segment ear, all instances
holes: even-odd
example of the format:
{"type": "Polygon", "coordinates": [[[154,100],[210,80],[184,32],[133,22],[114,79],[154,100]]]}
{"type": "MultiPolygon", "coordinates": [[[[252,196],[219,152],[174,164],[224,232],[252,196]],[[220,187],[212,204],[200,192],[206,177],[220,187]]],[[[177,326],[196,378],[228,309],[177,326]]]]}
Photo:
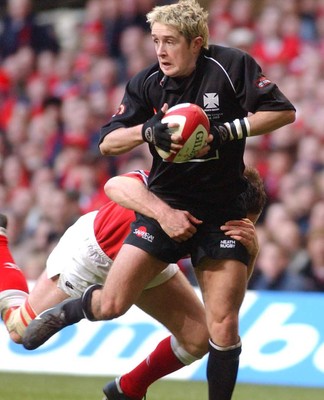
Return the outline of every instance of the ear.
{"type": "Polygon", "coordinates": [[[203,38],[200,36],[197,37],[192,40],[192,48],[197,51],[200,52],[201,49],[203,45],[203,38]]]}

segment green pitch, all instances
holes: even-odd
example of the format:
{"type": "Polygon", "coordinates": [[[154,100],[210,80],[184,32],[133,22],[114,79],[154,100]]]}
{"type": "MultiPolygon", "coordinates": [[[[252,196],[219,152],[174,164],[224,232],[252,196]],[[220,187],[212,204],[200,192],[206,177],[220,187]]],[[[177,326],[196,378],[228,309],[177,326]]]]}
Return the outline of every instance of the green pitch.
{"type": "MultiPolygon", "coordinates": [[[[0,400],[101,400],[103,396],[101,389],[104,385],[110,379],[102,377],[90,377],[68,376],[4,373],[0,373],[0,400]]],[[[237,385],[233,399],[234,400],[324,400],[324,389],[287,387],[252,385],[237,385]]],[[[148,393],[148,400],[207,400],[207,390],[205,382],[188,381],[162,380],[151,386],[148,393]]]]}

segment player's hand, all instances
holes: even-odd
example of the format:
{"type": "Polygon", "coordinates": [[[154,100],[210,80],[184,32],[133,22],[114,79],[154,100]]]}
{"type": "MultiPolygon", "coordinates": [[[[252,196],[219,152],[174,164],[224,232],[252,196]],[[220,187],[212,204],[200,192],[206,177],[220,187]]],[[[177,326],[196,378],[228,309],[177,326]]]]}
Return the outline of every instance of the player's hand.
{"type": "Polygon", "coordinates": [[[213,139],[209,144],[210,148],[213,150],[217,150],[226,142],[230,140],[230,133],[224,124],[217,124],[213,123],[215,124],[211,124],[210,131],[211,136],[212,135],[213,139]]]}
{"type": "Polygon", "coordinates": [[[247,279],[249,280],[253,272],[255,261],[259,251],[259,245],[255,227],[253,223],[249,219],[245,218],[240,220],[232,220],[227,222],[219,228],[228,236],[232,238],[241,242],[246,248],[250,256],[250,261],[247,267],[247,279]]]}
{"type": "Polygon", "coordinates": [[[187,211],[174,209],[173,210],[161,216],[158,221],[162,228],[168,236],[177,242],[181,242],[185,241],[189,239],[196,233],[197,229],[195,225],[198,225],[202,223],[202,221],[196,218],[187,211]]]}
{"type": "Polygon", "coordinates": [[[211,147],[210,143],[213,141],[213,136],[210,134],[209,134],[206,140],[206,142],[205,144],[195,155],[196,158],[201,158],[205,156],[210,151],[211,147]]]}
{"type": "Polygon", "coordinates": [[[223,225],[219,228],[225,233],[225,235],[229,236],[234,239],[240,241],[246,248],[250,256],[256,256],[259,251],[259,246],[255,227],[253,223],[249,219],[245,218],[240,220],[234,220],[228,221],[223,225]]]}
{"type": "Polygon", "coordinates": [[[162,123],[161,120],[164,116],[168,108],[166,104],[164,104],[161,110],[158,112],[151,118],[143,124],[142,129],[142,137],[145,142],[152,144],[156,146],[165,151],[170,151],[172,142],[171,137],[171,132],[169,128],[167,123],[162,123]]]}
{"type": "Polygon", "coordinates": [[[215,125],[211,125],[210,132],[206,140],[206,144],[205,145],[202,149],[197,152],[195,156],[198,158],[201,158],[205,156],[209,151],[213,151],[214,152],[220,148],[222,144],[229,140],[229,133],[225,125],[219,124],[217,125],[213,124],[215,125]]]}

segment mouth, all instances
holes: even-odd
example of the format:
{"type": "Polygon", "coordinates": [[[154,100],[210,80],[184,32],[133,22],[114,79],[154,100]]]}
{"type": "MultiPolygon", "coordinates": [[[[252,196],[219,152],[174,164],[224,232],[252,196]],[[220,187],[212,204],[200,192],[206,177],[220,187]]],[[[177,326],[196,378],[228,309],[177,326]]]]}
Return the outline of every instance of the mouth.
{"type": "Polygon", "coordinates": [[[171,66],[172,66],[172,64],[166,61],[161,61],[160,59],[160,66],[166,68],[167,68],[171,66]]]}

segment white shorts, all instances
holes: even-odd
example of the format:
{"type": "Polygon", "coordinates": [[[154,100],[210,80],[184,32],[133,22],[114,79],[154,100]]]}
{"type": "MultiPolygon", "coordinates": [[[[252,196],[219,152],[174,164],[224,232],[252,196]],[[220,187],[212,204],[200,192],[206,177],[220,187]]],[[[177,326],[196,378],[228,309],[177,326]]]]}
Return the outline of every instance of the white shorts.
{"type": "MultiPolygon", "coordinates": [[[[47,259],[46,269],[48,278],[52,278],[59,274],[58,287],[71,297],[80,297],[88,286],[97,283],[104,284],[108,272],[113,262],[104,252],[98,244],[94,234],[94,221],[97,211],[93,211],[80,217],[64,234],[47,259]]],[[[157,286],[165,282],[175,275],[179,268],[177,264],[170,264],[146,286],[147,289],[157,286]]]]}

